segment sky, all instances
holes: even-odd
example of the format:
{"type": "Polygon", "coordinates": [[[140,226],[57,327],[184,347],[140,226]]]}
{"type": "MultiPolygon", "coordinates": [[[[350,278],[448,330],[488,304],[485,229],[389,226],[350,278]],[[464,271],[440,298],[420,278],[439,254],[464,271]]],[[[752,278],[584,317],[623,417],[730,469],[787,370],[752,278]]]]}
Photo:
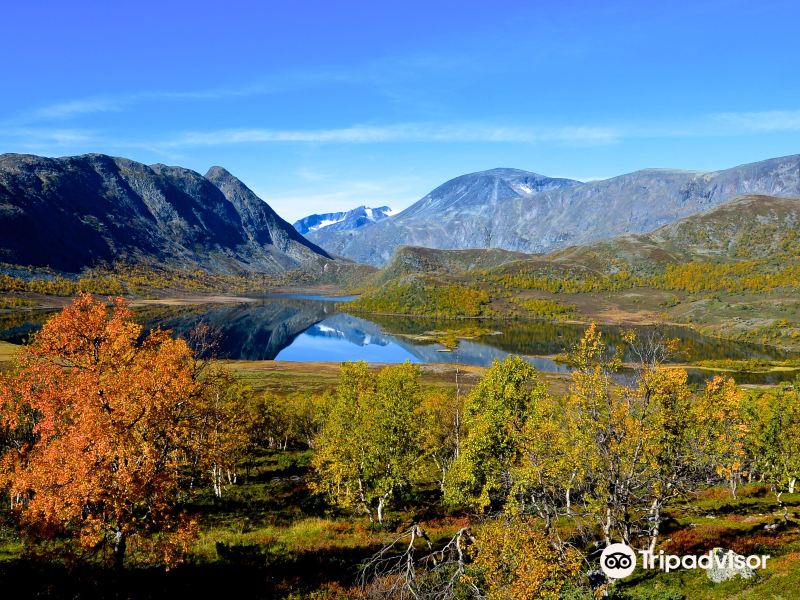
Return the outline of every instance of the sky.
{"type": "Polygon", "coordinates": [[[107,2],[38,0],[5,4],[0,49],[4,57],[0,88],[0,151],[57,156],[101,152],[144,162],[186,166],[203,174],[211,165],[223,165],[290,221],[308,214],[348,209],[361,205],[404,208],[454,176],[497,167],[514,167],[552,176],[596,180],[648,167],[712,170],[800,152],[800,47],[797,42],[800,8],[794,1],[708,0],[659,2],[607,1],[337,1],[107,2]]]}

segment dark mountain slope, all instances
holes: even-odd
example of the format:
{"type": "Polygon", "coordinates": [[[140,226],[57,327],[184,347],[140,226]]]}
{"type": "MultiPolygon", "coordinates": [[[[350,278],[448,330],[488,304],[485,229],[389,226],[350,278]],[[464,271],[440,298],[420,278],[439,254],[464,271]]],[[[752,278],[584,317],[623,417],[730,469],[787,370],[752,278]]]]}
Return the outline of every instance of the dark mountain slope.
{"type": "Polygon", "coordinates": [[[308,249],[316,254],[329,257],[325,251],[308,241],[283,219],[265,202],[239,180],[222,167],[214,166],[206,173],[205,178],[214,184],[234,207],[240,216],[245,234],[250,241],[258,246],[271,245],[295,260],[303,261],[309,258],[308,249]]]}
{"type": "Polygon", "coordinates": [[[68,272],[77,272],[86,267],[122,261],[154,261],[173,266],[199,267],[218,272],[249,271],[276,274],[328,255],[306,240],[239,181],[221,168],[211,168],[208,179],[189,169],[159,165],[149,166],[126,159],[96,154],[59,158],[47,158],[29,155],[0,154],[0,262],[49,267],[68,272]]]}

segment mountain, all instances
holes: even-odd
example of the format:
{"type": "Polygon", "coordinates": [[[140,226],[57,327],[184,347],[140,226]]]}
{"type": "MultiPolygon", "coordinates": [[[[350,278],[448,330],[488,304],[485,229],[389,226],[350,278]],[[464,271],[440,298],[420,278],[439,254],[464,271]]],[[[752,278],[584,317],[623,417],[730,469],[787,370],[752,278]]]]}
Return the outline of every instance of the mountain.
{"type": "Polygon", "coordinates": [[[215,352],[219,358],[249,360],[272,360],[303,331],[329,316],[330,302],[305,300],[301,301],[286,298],[257,303],[239,303],[176,307],[154,307],[150,310],[144,310],[139,313],[140,319],[148,329],[158,327],[169,329],[182,336],[188,335],[198,322],[206,323],[219,332],[219,344],[215,352]]]}
{"type": "Polygon", "coordinates": [[[461,176],[442,185],[404,211],[389,219],[351,231],[320,231],[309,234],[309,239],[332,253],[376,265],[386,264],[398,246],[407,245],[444,249],[467,248],[495,248],[532,253],[543,253],[624,234],[642,233],[714,207],[742,194],[760,194],[783,197],[800,196],[800,154],[712,172],[701,172],[648,169],[605,180],[582,183],[573,180],[549,178],[529,172],[511,169],[497,169],[461,176]]]}
{"type": "Polygon", "coordinates": [[[293,225],[298,232],[304,235],[321,230],[332,231],[344,231],[357,229],[366,225],[380,221],[392,215],[391,209],[387,206],[372,208],[361,206],[350,211],[310,215],[297,221],[293,225]]]}
{"type": "Polygon", "coordinates": [[[0,262],[48,267],[67,272],[79,272],[82,268],[116,262],[157,261],[164,264],[223,272],[245,271],[276,274],[330,257],[326,252],[304,238],[240,181],[221,167],[212,167],[205,177],[188,169],[159,164],[148,166],[128,159],[96,154],[58,158],[48,158],[31,155],[0,154],[0,262]]]}
{"type": "Polygon", "coordinates": [[[682,265],[692,261],[726,263],[764,259],[778,267],[797,261],[800,256],[800,198],[784,198],[756,195],[740,196],[706,211],[676,221],[646,234],[628,234],[544,254],[530,254],[494,249],[447,250],[416,247],[401,247],[384,267],[367,280],[367,285],[377,289],[393,281],[409,281],[421,277],[438,281],[451,277],[474,280],[481,275],[513,275],[522,273],[556,276],[569,279],[584,275],[613,274],[623,270],[635,275],[644,276],[662,273],[668,265],[682,265]]]}
{"type": "Polygon", "coordinates": [[[419,247],[403,246],[398,249],[386,265],[366,281],[367,286],[378,287],[388,282],[410,275],[425,274],[467,274],[471,271],[478,269],[488,269],[500,266],[504,264],[529,258],[529,254],[498,249],[475,249],[441,250],[419,247]]]}
{"type": "Polygon", "coordinates": [[[596,271],[613,272],[617,266],[624,263],[625,268],[637,274],[647,274],[659,271],[665,264],[684,264],[690,261],[734,262],[744,260],[777,258],[793,252],[792,248],[800,248],[800,198],[782,198],[754,195],[736,198],[712,209],[677,221],[646,234],[620,236],[583,246],[572,247],[550,254],[546,258],[555,263],[584,267],[596,271]]]}

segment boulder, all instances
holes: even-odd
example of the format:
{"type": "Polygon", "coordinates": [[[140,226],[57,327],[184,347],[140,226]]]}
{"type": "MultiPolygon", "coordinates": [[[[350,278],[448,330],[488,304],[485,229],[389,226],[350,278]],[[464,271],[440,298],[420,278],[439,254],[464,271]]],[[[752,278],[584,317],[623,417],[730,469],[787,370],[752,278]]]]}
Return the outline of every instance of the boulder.
{"type": "Polygon", "coordinates": [[[732,579],[737,576],[747,579],[754,577],[755,573],[753,569],[745,565],[736,566],[736,558],[740,556],[731,550],[727,550],[717,547],[712,550],[712,559],[710,567],[706,571],[707,576],[712,582],[717,583],[723,582],[732,579]]]}

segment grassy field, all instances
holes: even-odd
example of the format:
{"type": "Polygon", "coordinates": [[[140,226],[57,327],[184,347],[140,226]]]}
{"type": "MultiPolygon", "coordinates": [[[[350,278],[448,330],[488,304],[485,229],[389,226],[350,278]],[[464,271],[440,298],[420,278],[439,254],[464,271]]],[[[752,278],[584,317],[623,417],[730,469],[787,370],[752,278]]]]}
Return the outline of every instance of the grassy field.
{"type": "MultiPolygon", "coordinates": [[[[415,522],[421,525],[436,545],[467,524],[480,522],[474,515],[442,509],[438,488],[403,493],[390,510],[384,527],[373,527],[365,517],[338,510],[312,492],[311,451],[300,447],[281,451],[263,448],[252,450],[239,466],[236,482],[219,499],[207,490],[195,497],[188,510],[199,519],[200,533],[189,549],[187,562],[169,571],[133,559],[121,573],[102,566],[90,555],[79,561],[59,560],[25,547],[4,513],[0,510],[0,584],[6,589],[26,589],[29,597],[79,598],[96,597],[124,597],[128,598],[225,596],[235,592],[237,598],[359,598],[356,580],[359,564],[415,522]]],[[[659,548],[675,554],[701,554],[719,545],[742,554],[770,554],[768,568],[751,579],[712,584],[703,571],[679,571],[671,574],[639,571],[612,589],[612,597],[644,600],[713,599],[796,599],[800,585],[800,494],[783,495],[790,523],[775,530],[764,528],[782,519],[773,494],[762,484],[746,484],[734,500],[727,489],[711,488],[672,503],[665,509],[666,522],[659,548]]],[[[335,387],[340,373],[340,363],[263,361],[224,361],[228,368],[254,391],[286,396],[294,394],[320,394],[335,387]]],[[[627,323],[630,314],[643,321],[660,306],[669,312],[669,299],[660,293],[648,295],[631,290],[603,295],[603,302],[591,306],[587,295],[559,296],[585,314],[624,315],[618,322],[627,323]]],[[[421,367],[422,386],[453,388],[457,382],[464,394],[486,373],[482,367],[429,364],[421,367]]],[[[781,365],[750,365],[738,360],[705,364],[709,373],[758,368],[775,369],[781,365]]],[[[569,384],[569,375],[543,372],[541,376],[553,394],[563,394],[569,384]]],[[[17,347],[0,341],[0,369],[8,367],[17,347]]],[[[548,294],[527,292],[524,299],[548,298],[548,294]]],[[[588,592],[571,600],[589,600],[588,592]]]]}
{"type": "MultiPolygon", "coordinates": [[[[221,499],[205,491],[187,508],[200,519],[200,534],[190,547],[188,562],[168,572],[132,561],[123,573],[101,567],[91,559],[70,563],[28,553],[8,522],[0,525],[0,582],[7,590],[23,584],[33,597],[79,598],[115,596],[121,588],[127,598],[225,595],[236,589],[237,598],[356,598],[358,565],[412,523],[420,523],[435,544],[442,541],[476,517],[442,509],[436,488],[405,493],[389,512],[385,526],[375,529],[365,517],[337,510],[311,492],[310,450],[254,450],[240,465],[236,483],[227,487],[221,499]]],[[[750,580],[739,579],[720,584],[710,583],[702,571],[680,571],[668,574],[639,571],[612,590],[612,597],[655,600],[700,599],[796,599],[800,583],[800,494],[784,495],[791,522],[774,532],[763,527],[781,520],[774,497],[763,484],[744,485],[737,499],[733,499],[727,489],[711,488],[672,504],[666,510],[667,521],[660,548],[676,554],[700,554],[720,545],[743,554],[770,554],[769,567],[750,580]]],[[[279,394],[323,392],[335,385],[340,365],[329,363],[309,363],[229,361],[228,366],[255,389],[279,394]]],[[[429,364],[422,369],[425,386],[455,386],[455,367],[429,364]]],[[[466,390],[485,370],[476,367],[460,368],[459,380],[466,390]]],[[[547,376],[546,381],[553,391],[562,392],[567,382],[561,376],[547,376]]],[[[9,357],[14,348],[2,344],[3,356],[9,357]]]]}
{"type": "MultiPolygon", "coordinates": [[[[711,583],[702,570],[687,570],[666,574],[661,572],[647,573],[639,571],[618,586],[619,591],[632,598],[681,598],[706,600],[734,598],[755,600],[760,599],[786,600],[796,597],[800,584],[800,531],[796,522],[791,521],[789,526],[774,533],[767,532],[763,526],[779,521],[780,517],[775,510],[774,496],[763,485],[751,485],[744,488],[737,499],[733,500],[727,490],[712,488],[673,506],[669,512],[671,526],[661,545],[665,551],[677,554],[701,554],[718,545],[742,554],[769,554],[768,568],[758,572],[751,581],[738,578],[719,584],[711,583]]],[[[786,503],[792,513],[792,519],[797,519],[800,506],[800,494],[786,496],[786,503]]]]}
{"type": "MultiPolygon", "coordinates": [[[[315,394],[334,388],[338,377],[341,364],[328,362],[247,361],[225,361],[226,365],[255,391],[270,391],[280,395],[301,392],[315,394]]],[[[426,364],[421,367],[421,382],[428,387],[455,387],[457,378],[462,391],[466,392],[477,382],[486,370],[483,366],[440,364],[426,364]]],[[[540,373],[540,376],[554,395],[564,393],[569,383],[569,377],[560,373],[540,373]]],[[[376,372],[384,365],[371,364],[370,369],[376,372]]]]}
{"type": "MultiPolygon", "coordinates": [[[[302,599],[321,589],[338,589],[352,584],[358,563],[410,524],[418,522],[434,540],[444,539],[466,523],[469,516],[457,513],[431,514],[430,509],[435,492],[409,497],[389,515],[389,524],[382,530],[372,529],[366,519],[330,510],[310,493],[307,486],[309,453],[305,451],[266,453],[256,457],[250,476],[240,485],[234,486],[222,501],[196,506],[205,515],[203,531],[193,549],[194,561],[201,565],[234,560],[272,561],[285,576],[276,586],[276,591],[302,599]],[[328,569],[325,573],[302,571],[309,560],[328,569]]],[[[774,498],[764,486],[754,484],[743,488],[737,499],[731,498],[727,489],[712,488],[676,504],[667,511],[668,525],[661,547],[667,551],[679,554],[700,554],[720,545],[743,554],[771,554],[768,568],[751,580],[736,579],[722,584],[710,584],[703,571],[648,574],[640,572],[617,586],[615,597],[651,599],[663,598],[712,599],[734,598],[761,599],[795,598],[800,585],[800,532],[796,523],[772,534],[763,525],[779,521],[774,498]]],[[[800,493],[783,497],[793,519],[800,517],[800,493]]]]}
{"type": "MultiPolygon", "coordinates": [[[[467,522],[469,516],[461,514],[430,514],[430,499],[423,495],[407,498],[401,507],[390,514],[390,523],[382,530],[372,529],[366,519],[332,511],[310,494],[307,485],[309,452],[266,453],[257,457],[250,477],[241,485],[233,487],[222,501],[197,506],[205,514],[203,531],[192,551],[196,564],[212,564],[234,560],[272,561],[286,575],[276,586],[275,591],[302,599],[321,589],[337,589],[351,585],[359,562],[413,522],[421,523],[433,540],[442,540],[467,522]],[[324,573],[302,572],[309,559],[330,569],[324,573]],[[226,546],[219,554],[218,542],[226,546]]],[[[767,568],[751,580],[738,579],[720,584],[709,583],[703,571],[645,574],[641,571],[617,586],[615,597],[656,599],[660,598],[715,599],[732,598],[765,599],[795,598],[800,585],[800,533],[796,524],[775,533],[765,532],[764,525],[779,520],[774,499],[764,486],[749,485],[733,500],[725,489],[712,488],[675,505],[667,513],[669,525],[661,547],[672,553],[700,554],[720,545],[744,554],[756,553],[772,555],[767,568]]],[[[800,494],[785,496],[785,502],[795,519],[800,508],[800,494]]]]}
{"type": "MultiPolygon", "coordinates": [[[[207,493],[189,508],[201,517],[201,533],[190,549],[188,562],[169,572],[133,564],[123,574],[88,565],[78,566],[20,557],[23,547],[9,527],[0,528],[0,580],[6,587],[23,582],[31,594],[62,598],[111,595],[116,586],[125,586],[125,597],[140,598],[176,594],[206,597],[236,590],[236,598],[355,598],[355,582],[359,564],[410,524],[419,522],[435,543],[443,540],[470,521],[469,515],[431,510],[436,491],[408,496],[388,514],[388,522],[381,530],[370,526],[366,518],[336,511],[309,491],[309,450],[259,452],[242,465],[239,483],[228,487],[220,500],[207,493]]],[[[616,586],[611,597],[654,600],[793,599],[800,588],[800,534],[796,523],[781,531],[767,532],[763,525],[778,521],[774,500],[763,485],[746,485],[735,501],[725,489],[712,488],[669,508],[667,530],[660,548],[676,554],[700,554],[720,545],[742,553],[770,554],[767,568],[750,580],[737,579],[717,585],[710,582],[703,571],[680,571],[668,574],[639,571],[616,586]]],[[[800,494],[784,497],[792,519],[798,518],[800,494]]]]}

